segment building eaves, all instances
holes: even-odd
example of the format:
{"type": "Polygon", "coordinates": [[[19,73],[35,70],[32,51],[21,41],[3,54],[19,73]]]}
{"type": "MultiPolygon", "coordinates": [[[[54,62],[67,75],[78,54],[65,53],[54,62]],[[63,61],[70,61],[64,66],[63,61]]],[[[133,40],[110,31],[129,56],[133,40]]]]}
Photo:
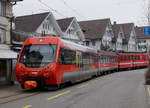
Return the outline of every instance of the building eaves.
{"type": "Polygon", "coordinates": [[[111,21],[110,20],[109,18],[107,19],[100,19],[94,20],[82,21],[78,22],[84,34],[86,39],[90,39],[94,40],[95,39],[101,39],[103,36],[105,32],[107,24],[111,21]]]}
{"type": "Polygon", "coordinates": [[[44,20],[50,13],[51,12],[48,12],[44,13],[37,14],[22,16],[16,17],[15,22],[16,27],[15,30],[18,31],[31,32],[35,32],[36,30],[44,20]]]}
{"type": "Polygon", "coordinates": [[[71,23],[74,18],[75,17],[72,17],[70,18],[58,19],[57,22],[63,32],[66,32],[67,29],[71,23]]]}
{"type": "Polygon", "coordinates": [[[127,41],[123,43],[128,43],[128,42],[130,38],[131,31],[133,30],[134,24],[135,23],[124,23],[122,24],[117,24],[121,27],[122,27],[124,34],[125,38],[124,41],[127,41]]]}

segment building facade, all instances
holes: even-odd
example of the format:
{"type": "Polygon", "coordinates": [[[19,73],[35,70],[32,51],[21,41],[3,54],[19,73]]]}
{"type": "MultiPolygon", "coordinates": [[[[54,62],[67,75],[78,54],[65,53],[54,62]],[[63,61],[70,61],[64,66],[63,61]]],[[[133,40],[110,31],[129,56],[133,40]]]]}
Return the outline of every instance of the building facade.
{"type": "Polygon", "coordinates": [[[59,25],[59,26],[61,29],[63,33],[63,37],[64,39],[72,41],[79,44],[83,44],[83,41],[85,41],[85,37],[77,21],[75,17],[73,17],[69,18],[61,19],[57,20],[57,21],[59,25]]]}
{"type": "Polygon", "coordinates": [[[20,0],[13,0],[13,2],[11,2],[11,0],[8,1],[2,0],[0,2],[0,83],[6,82],[10,82],[11,81],[11,77],[13,73],[12,66],[12,60],[17,58],[17,54],[11,50],[11,38],[12,22],[13,15],[12,10],[12,6],[17,3],[15,2],[20,0]]]}
{"type": "Polygon", "coordinates": [[[146,50],[150,49],[150,35],[144,35],[144,27],[148,27],[147,26],[144,26],[140,27],[135,27],[136,32],[138,40],[138,49],[141,51],[148,51],[146,50]]]}
{"type": "Polygon", "coordinates": [[[97,19],[99,20],[95,20],[83,21],[79,22],[79,24],[84,33],[85,37],[86,41],[85,39],[84,45],[94,48],[98,50],[113,50],[112,41],[112,40],[114,36],[111,23],[110,19],[97,19]]]}
{"type": "Polygon", "coordinates": [[[76,19],[74,18],[68,18],[57,20],[55,18],[51,12],[47,12],[45,13],[41,13],[37,14],[29,15],[24,16],[16,17],[15,22],[16,27],[14,31],[13,32],[13,39],[14,49],[17,50],[17,48],[20,48],[20,43],[25,41],[26,38],[30,37],[47,36],[55,36],[59,37],[63,39],[69,40],[80,44],[84,41],[84,36],[81,29],[80,28],[78,24],[76,19]]]}
{"type": "Polygon", "coordinates": [[[115,51],[123,51],[125,47],[125,49],[126,49],[124,44],[123,43],[125,39],[124,32],[123,33],[123,28],[120,26],[115,23],[117,22],[114,22],[113,27],[114,38],[113,45],[115,49],[115,51]]]}
{"type": "Polygon", "coordinates": [[[118,24],[118,26],[122,27],[124,33],[124,37],[125,37],[123,41],[123,47],[124,51],[138,51],[137,42],[138,41],[137,38],[135,30],[134,23],[126,23],[122,24],[118,24]]]}

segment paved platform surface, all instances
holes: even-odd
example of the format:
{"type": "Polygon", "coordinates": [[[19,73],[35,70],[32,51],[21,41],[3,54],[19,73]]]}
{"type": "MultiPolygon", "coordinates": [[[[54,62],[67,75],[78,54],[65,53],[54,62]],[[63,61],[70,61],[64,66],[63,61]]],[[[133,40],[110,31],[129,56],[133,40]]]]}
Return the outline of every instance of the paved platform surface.
{"type": "Polygon", "coordinates": [[[15,95],[22,93],[23,90],[21,88],[17,82],[16,84],[12,85],[1,85],[0,88],[0,99],[4,98],[15,95]]]}
{"type": "MultiPolygon", "coordinates": [[[[119,72],[99,77],[80,83],[64,88],[60,89],[56,91],[46,91],[32,92],[28,92],[24,91],[20,96],[22,95],[22,98],[17,99],[14,101],[10,101],[6,103],[2,104],[0,104],[0,108],[150,108],[150,103],[149,105],[150,99],[150,90],[149,86],[145,86],[144,83],[144,73],[147,69],[137,69],[139,70],[134,70],[119,72]],[[23,97],[23,94],[29,97],[23,97]]],[[[12,98],[11,96],[9,99],[12,98]]]]}
{"type": "Polygon", "coordinates": [[[1,85],[0,88],[0,104],[2,104],[6,103],[20,99],[34,95],[36,95],[38,92],[27,91],[21,88],[19,84],[17,83],[13,85],[1,85]]]}

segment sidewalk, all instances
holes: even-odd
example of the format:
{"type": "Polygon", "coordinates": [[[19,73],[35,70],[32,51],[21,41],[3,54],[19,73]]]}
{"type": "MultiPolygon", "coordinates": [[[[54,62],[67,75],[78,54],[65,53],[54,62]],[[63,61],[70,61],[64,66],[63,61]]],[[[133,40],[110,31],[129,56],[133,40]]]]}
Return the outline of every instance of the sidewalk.
{"type": "Polygon", "coordinates": [[[17,100],[17,99],[21,99],[27,97],[39,94],[38,92],[27,91],[21,88],[19,84],[17,83],[13,84],[15,85],[1,85],[0,88],[0,105],[6,103],[17,100]]]}
{"type": "Polygon", "coordinates": [[[19,94],[23,92],[23,89],[21,89],[20,85],[17,83],[13,85],[1,85],[0,88],[0,99],[5,98],[19,94]]]}

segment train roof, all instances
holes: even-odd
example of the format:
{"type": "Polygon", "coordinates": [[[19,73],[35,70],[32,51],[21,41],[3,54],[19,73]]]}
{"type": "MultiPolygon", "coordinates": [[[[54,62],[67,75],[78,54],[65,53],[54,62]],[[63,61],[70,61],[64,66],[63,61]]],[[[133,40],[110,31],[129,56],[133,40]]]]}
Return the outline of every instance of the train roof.
{"type": "Polygon", "coordinates": [[[118,54],[147,54],[147,52],[145,51],[121,51],[123,52],[118,52],[118,54]]]}
{"type": "Polygon", "coordinates": [[[57,44],[59,41],[63,43],[62,44],[66,47],[71,48],[69,49],[80,50],[86,52],[90,52],[97,53],[97,50],[96,49],[81,45],[67,40],[62,39],[59,37],[50,37],[47,36],[43,37],[36,37],[28,38],[24,43],[25,45],[30,44],[37,44],[41,43],[39,44],[52,43],[57,44]],[[42,40],[43,39],[43,41],[39,41],[42,40]]]}
{"type": "Polygon", "coordinates": [[[85,46],[72,42],[67,40],[61,39],[64,46],[66,46],[72,49],[85,51],[86,52],[92,52],[97,53],[97,50],[96,49],[85,46]]]}
{"type": "Polygon", "coordinates": [[[111,55],[116,55],[116,52],[108,51],[110,52],[106,51],[103,51],[99,50],[98,53],[102,54],[111,55]]]}

